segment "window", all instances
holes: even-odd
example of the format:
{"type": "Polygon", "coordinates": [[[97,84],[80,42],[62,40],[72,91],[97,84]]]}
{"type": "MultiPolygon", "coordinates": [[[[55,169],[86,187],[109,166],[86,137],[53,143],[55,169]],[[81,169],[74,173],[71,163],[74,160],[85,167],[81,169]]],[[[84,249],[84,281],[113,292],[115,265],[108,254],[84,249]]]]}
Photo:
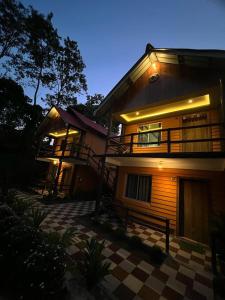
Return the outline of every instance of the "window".
{"type": "Polygon", "coordinates": [[[157,131],[158,130],[162,129],[161,123],[151,123],[153,124],[148,124],[140,125],[138,131],[139,132],[138,139],[138,143],[153,143],[151,144],[138,144],[139,147],[155,147],[160,146],[161,138],[161,132],[157,131]],[[152,132],[149,132],[150,131],[152,132]],[[145,133],[146,132],[148,133],[145,133]]]}
{"type": "Polygon", "coordinates": [[[132,174],[128,174],[127,177],[126,193],[125,194],[126,197],[142,201],[147,202],[151,201],[150,200],[151,189],[152,183],[152,177],[147,175],[140,175],[132,174]]]}

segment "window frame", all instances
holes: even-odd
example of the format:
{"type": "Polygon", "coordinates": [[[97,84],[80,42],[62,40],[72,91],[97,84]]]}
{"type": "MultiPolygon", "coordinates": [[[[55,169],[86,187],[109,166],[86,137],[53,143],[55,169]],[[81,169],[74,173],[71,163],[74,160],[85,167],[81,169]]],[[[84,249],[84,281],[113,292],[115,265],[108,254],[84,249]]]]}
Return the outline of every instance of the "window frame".
{"type": "Polygon", "coordinates": [[[124,189],[124,197],[132,201],[136,201],[140,203],[146,204],[150,204],[151,203],[152,187],[152,175],[150,174],[131,173],[130,173],[127,173],[126,176],[126,183],[124,189]],[[147,196],[147,200],[138,199],[137,197],[139,193],[139,187],[140,177],[149,177],[150,179],[150,188],[147,196]],[[137,187],[136,194],[136,198],[134,198],[127,196],[128,181],[129,175],[131,175],[138,176],[137,187]]]}
{"type": "Polygon", "coordinates": [[[160,140],[160,142],[155,144],[142,145],[138,143],[140,142],[141,143],[139,140],[139,138],[142,132],[144,134],[146,132],[150,132],[147,134],[151,134],[150,130],[151,131],[157,131],[162,129],[162,122],[153,122],[155,123],[151,123],[139,124],[138,127],[138,140],[137,147],[142,148],[149,148],[160,147],[161,145],[162,136],[162,132],[159,132],[160,140]],[[145,131],[140,132],[140,127],[143,126],[147,126],[151,127],[149,126],[154,125],[157,124],[160,126],[158,128],[154,129],[149,129],[145,131]]]}

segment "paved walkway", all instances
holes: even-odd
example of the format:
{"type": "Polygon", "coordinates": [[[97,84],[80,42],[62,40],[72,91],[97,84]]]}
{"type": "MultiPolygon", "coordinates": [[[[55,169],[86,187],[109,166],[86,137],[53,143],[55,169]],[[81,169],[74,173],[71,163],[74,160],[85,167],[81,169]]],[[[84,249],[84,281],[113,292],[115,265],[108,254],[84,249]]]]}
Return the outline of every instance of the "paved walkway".
{"type": "MultiPolygon", "coordinates": [[[[176,239],[171,241],[171,256],[166,259],[162,265],[158,268],[152,265],[138,256],[124,249],[119,247],[114,242],[106,241],[103,254],[107,261],[111,262],[111,274],[106,276],[106,280],[102,283],[109,293],[117,299],[126,300],[133,299],[160,300],[167,299],[171,300],[188,299],[194,300],[203,299],[213,299],[212,280],[212,275],[209,269],[209,263],[210,257],[208,253],[203,254],[188,252],[181,250],[176,239]],[[181,260],[179,256],[183,257],[181,260]],[[186,260],[182,261],[184,257],[186,260]]],[[[39,202],[40,196],[36,195],[30,195],[19,192],[17,197],[25,199],[33,199],[38,206],[48,211],[49,213],[43,224],[43,229],[48,230],[63,231],[66,227],[70,227],[74,226],[79,232],[74,239],[74,244],[67,250],[74,259],[80,256],[80,251],[84,245],[83,241],[91,237],[95,237],[99,240],[104,239],[91,229],[79,224],[79,216],[89,213],[94,210],[94,202],[80,202],[45,205],[39,202]]],[[[135,228],[129,228],[130,234],[138,234],[144,239],[146,243],[150,242],[153,243],[155,239],[157,245],[162,245],[164,237],[155,232],[151,232],[147,229],[141,226],[136,225],[135,228]]]]}

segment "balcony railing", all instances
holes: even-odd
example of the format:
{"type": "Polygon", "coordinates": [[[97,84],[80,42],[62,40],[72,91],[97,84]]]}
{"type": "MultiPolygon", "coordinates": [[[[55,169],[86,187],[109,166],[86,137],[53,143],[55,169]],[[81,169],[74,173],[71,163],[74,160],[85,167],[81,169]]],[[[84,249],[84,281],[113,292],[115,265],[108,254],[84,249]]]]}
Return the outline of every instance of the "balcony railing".
{"type": "Polygon", "coordinates": [[[210,123],[212,124],[197,125],[181,127],[167,128],[151,131],[142,132],[110,137],[107,142],[107,150],[106,154],[115,154],[126,155],[140,153],[167,153],[190,152],[224,152],[225,138],[224,132],[225,130],[224,123],[210,123]],[[157,133],[154,138],[154,141],[146,142],[142,142],[143,136],[149,134],[157,133]]]}
{"type": "MultiPolygon", "coordinates": [[[[63,146],[64,148],[64,152],[63,159],[72,158],[84,161],[87,165],[91,166],[96,172],[99,176],[101,173],[102,167],[103,167],[101,158],[97,157],[95,152],[88,146],[84,144],[82,145],[80,144],[68,143],[63,145],[59,145],[49,146],[51,145],[45,146],[42,145],[37,154],[37,157],[50,158],[62,158],[63,150],[63,146]]],[[[104,180],[107,185],[111,187],[115,186],[114,185],[115,176],[114,172],[111,171],[111,169],[105,166],[104,169],[104,180]]]]}

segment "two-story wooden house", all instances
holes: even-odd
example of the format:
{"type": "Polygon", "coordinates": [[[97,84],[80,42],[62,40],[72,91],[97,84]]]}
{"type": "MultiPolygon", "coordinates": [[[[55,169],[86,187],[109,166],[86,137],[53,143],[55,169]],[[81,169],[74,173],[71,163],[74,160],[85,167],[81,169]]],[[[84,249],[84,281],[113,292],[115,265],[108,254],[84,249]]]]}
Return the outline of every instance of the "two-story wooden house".
{"type": "MultiPolygon", "coordinates": [[[[37,140],[40,141],[36,160],[47,162],[49,166],[46,183],[46,189],[55,193],[68,194],[84,194],[91,193],[93,196],[98,187],[99,180],[99,176],[101,172],[101,160],[95,155],[105,151],[107,130],[103,127],[80,113],[70,106],[67,110],[56,107],[52,107],[39,127],[37,133],[37,140]]],[[[105,184],[112,188],[114,181],[113,170],[105,169],[104,178],[105,184]]]]}
{"type": "Polygon", "coordinates": [[[157,49],[148,44],[143,55],[110,92],[96,112],[97,115],[108,114],[112,118],[122,123],[122,135],[112,138],[117,140],[117,145],[109,139],[106,152],[102,155],[107,163],[118,167],[118,173],[116,193],[115,199],[136,210],[169,218],[171,228],[178,235],[207,244],[209,238],[210,214],[225,211],[225,122],[225,51],[215,50],[167,49],[157,49]]]}

